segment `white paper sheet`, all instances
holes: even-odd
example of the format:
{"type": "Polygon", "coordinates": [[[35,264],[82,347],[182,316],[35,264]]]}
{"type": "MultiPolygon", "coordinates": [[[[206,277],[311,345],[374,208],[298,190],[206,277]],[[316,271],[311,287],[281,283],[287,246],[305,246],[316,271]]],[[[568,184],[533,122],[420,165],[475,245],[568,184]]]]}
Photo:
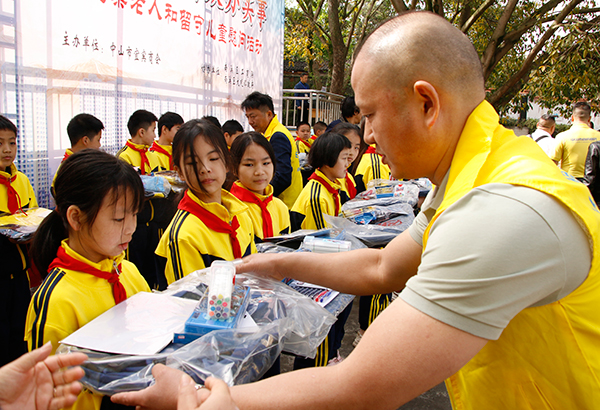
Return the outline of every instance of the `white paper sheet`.
{"type": "Polygon", "coordinates": [[[171,342],[174,333],[183,331],[185,321],[192,313],[198,301],[185,299],[154,293],[140,292],[102,314],[60,342],[62,343],[98,351],[121,354],[142,355],[149,355],[158,353],[171,342]]]}

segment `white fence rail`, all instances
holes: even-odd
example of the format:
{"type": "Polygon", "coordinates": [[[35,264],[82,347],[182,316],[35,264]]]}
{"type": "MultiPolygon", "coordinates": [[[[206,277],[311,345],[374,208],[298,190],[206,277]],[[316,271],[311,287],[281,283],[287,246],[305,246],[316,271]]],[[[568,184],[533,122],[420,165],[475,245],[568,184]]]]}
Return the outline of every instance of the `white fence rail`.
{"type": "Polygon", "coordinates": [[[283,89],[282,123],[290,129],[295,129],[297,124],[301,120],[306,120],[312,125],[318,121],[322,121],[328,124],[337,119],[341,118],[341,102],[344,96],[323,91],[307,89],[308,90],[287,89],[283,89]],[[308,110],[297,109],[297,106],[301,106],[308,103],[308,110]]]}

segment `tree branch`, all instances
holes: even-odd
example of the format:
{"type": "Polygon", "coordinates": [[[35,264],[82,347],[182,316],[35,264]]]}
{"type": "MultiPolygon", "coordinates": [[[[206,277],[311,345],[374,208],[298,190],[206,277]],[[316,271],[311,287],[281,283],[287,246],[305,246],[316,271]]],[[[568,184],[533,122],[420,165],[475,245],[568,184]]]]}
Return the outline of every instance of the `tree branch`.
{"type": "Polygon", "coordinates": [[[495,54],[500,40],[505,33],[506,27],[513,12],[519,0],[509,0],[503,13],[498,21],[495,29],[482,57],[482,62],[484,77],[486,80],[489,76],[495,63],[495,54]]]}
{"type": "Polygon", "coordinates": [[[309,5],[302,0],[298,0],[298,3],[301,9],[315,30],[317,35],[322,42],[326,44],[330,42],[331,38],[327,30],[318,22],[318,18],[321,12],[322,5],[324,0],[320,0],[318,7],[318,13],[314,15],[312,8],[312,4],[309,5]]]}
{"type": "Polygon", "coordinates": [[[409,10],[409,9],[403,0],[391,0],[391,4],[398,14],[409,10]]]}
{"type": "Polygon", "coordinates": [[[542,36],[535,45],[528,55],[520,69],[502,86],[497,90],[493,94],[490,98],[489,102],[493,105],[506,93],[512,88],[515,87],[520,80],[530,73],[534,62],[538,54],[542,49],[547,40],[549,39],[560,26],[562,22],[578,4],[584,0],[572,0],[561,12],[554,21],[551,26],[542,36]]]}
{"type": "Polygon", "coordinates": [[[491,5],[495,3],[496,0],[486,0],[468,19],[460,28],[460,29],[463,33],[467,33],[467,32],[471,27],[491,5]]]}
{"type": "MultiPolygon", "coordinates": [[[[348,42],[344,44],[346,48],[347,49],[348,49],[352,41],[354,34],[354,32],[358,18],[364,6],[365,2],[365,0],[360,0],[357,5],[354,9],[353,8],[354,12],[352,19],[351,27],[348,36],[348,42]]],[[[376,0],[372,0],[370,1],[374,1],[376,0]]]]}

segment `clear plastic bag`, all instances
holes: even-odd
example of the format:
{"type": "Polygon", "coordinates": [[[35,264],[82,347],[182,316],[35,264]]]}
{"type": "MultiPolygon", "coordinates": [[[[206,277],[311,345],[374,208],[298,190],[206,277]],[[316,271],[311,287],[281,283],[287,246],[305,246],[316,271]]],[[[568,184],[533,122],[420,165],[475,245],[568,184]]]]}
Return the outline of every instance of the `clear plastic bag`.
{"type": "Polygon", "coordinates": [[[165,177],[153,175],[140,175],[144,187],[145,195],[148,197],[167,197],[171,190],[171,185],[165,177]]]}
{"type": "MultiPolygon", "coordinates": [[[[314,357],[317,348],[325,338],[331,325],[336,321],[335,316],[306,297],[300,294],[281,282],[263,278],[250,274],[236,275],[236,285],[246,286],[250,288],[250,300],[247,310],[259,327],[278,320],[292,320],[290,324],[286,325],[286,336],[283,341],[283,351],[308,357],[314,357]]],[[[202,295],[203,284],[207,283],[207,269],[194,272],[169,286],[163,293],[183,297],[189,297],[193,294],[197,294],[198,301],[202,295]]]]}
{"type": "MultiPolygon", "coordinates": [[[[234,329],[213,331],[186,345],[171,344],[159,354],[148,356],[118,355],[89,351],[62,344],[56,353],[83,351],[90,359],[83,365],[85,376],[82,381],[85,387],[99,394],[110,395],[120,392],[139,390],[149,386],[155,381],[150,372],[155,363],[160,363],[184,371],[198,383],[202,383],[209,376],[215,376],[226,381],[230,385],[245,383],[259,379],[272,365],[282,350],[302,356],[314,357],[317,347],[322,343],[335,320],[335,316],[308,298],[293,290],[283,283],[248,274],[236,276],[236,285],[245,286],[251,290],[247,311],[257,325],[258,329],[234,329]]],[[[163,293],[174,296],[200,300],[206,290],[208,269],[194,272],[169,286],[163,293]]]]}
{"type": "Polygon", "coordinates": [[[33,235],[43,220],[52,212],[51,210],[39,207],[41,208],[28,208],[11,215],[4,215],[0,217],[0,233],[15,242],[27,242],[32,239],[33,235]]]}
{"type": "MultiPolygon", "coordinates": [[[[354,202],[362,200],[383,200],[387,199],[391,200],[395,200],[394,203],[399,202],[404,202],[408,203],[413,207],[417,204],[419,195],[419,188],[415,183],[408,181],[394,181],[388,180],[376,179],[369,182],[366,190],[363,192],[357,195],[355,199],[348,201],[345,205],[349,202],[354,202]]],[[[360,206],[367,206],[372,204],[371,203],[367,204],[359,205],[354,205],[355,207],[360,206]]]]}
{"type": "Polygon", "coordinates": [[[387,221],[388,226],[374,225],[358,225],[344,218],[327,215],[323,215],[326,222],[332,228],[346,231],[349,234],[357,238],[367,246],[373,248],[381,247],[387,244],[411,225],[414,219],[411,206],[407,204],[401,204],[407,207],[408,213],[387,221]]]}
{"type": "Polygon", "coordinates": [[[261,243],[257,243],[256,245],[258,253],[287,253],[294,252],[294,249],[283,246],[277,245],[273,243],[267,242],[263,242],[261,243]]]}

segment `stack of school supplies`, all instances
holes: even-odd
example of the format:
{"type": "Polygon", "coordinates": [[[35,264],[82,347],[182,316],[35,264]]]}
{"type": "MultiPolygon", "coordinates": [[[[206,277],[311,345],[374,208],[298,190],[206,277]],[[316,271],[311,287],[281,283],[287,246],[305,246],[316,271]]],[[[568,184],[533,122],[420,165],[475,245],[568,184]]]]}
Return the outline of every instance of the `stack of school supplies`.
{"type": "Polygon", "coordinates": [[[328,288],[306,282],[299,281],[289,278],[285,278],[284,282],[293,289],[301,294],[310,298],[320,305],[324,307],[328,305],[340,292],[328,288]]]}
{"type": "MultiPolygon", "coordinates": [[[[208,376],[220,378],[230,385],[248,383],[259,379],[272,365],[282,350],[302,356],[314,357],[317,348],[325,338],[336,317],[327,310],[280,282],[245,274],[236,276],[236,283],[232,293],[239,289],[248,293],[244,297],[247,302],[245,310],[255,327],[230,328],[212,331],[187,344],[172,343],[159,353],[151,355],[130,355],[91,351],[63,344],[58,348],[58,353],[82,351],[89,355],[89,360],[82,365],[85,375],[82,381],[84,387],[101,394],[110,395],[120,392],[138,390],[154,383],[151,371],[156,362],[187,372],[197,383],[203,383],[208,376]]],[[[169,286],[162,294],[197,301],[208,297],[209,269],[194,272],[169,286]]],[[[346,304],[342,306],[332,302],[327,308],[336,314],[348,304],[349,300],[343,300],[346,304]]],[[[182,331],[186,320],[182,319],[181,326],[182,331]]],[[[239,307],[238,316],[243,308],[239,307]]]]}
{"type": "Polygon", "coordinates": [[[386,180],[380,179],[376,179],[369,182],[366,191],[363,192],[357,195],[356,200],[379,200],[387,198],[393,198],[398,202],[404,202],[408,203],[412,206],[416,205],[420,190],[418,185],[409,181],[386,180]]]}
{"type": "Polygon", "coordinates": [[[43,208],[28,208],[11,215],[0,216],[0,233],[15,242],[28,242],[31,238],[45,217],[53,211],[43,208]]]}

